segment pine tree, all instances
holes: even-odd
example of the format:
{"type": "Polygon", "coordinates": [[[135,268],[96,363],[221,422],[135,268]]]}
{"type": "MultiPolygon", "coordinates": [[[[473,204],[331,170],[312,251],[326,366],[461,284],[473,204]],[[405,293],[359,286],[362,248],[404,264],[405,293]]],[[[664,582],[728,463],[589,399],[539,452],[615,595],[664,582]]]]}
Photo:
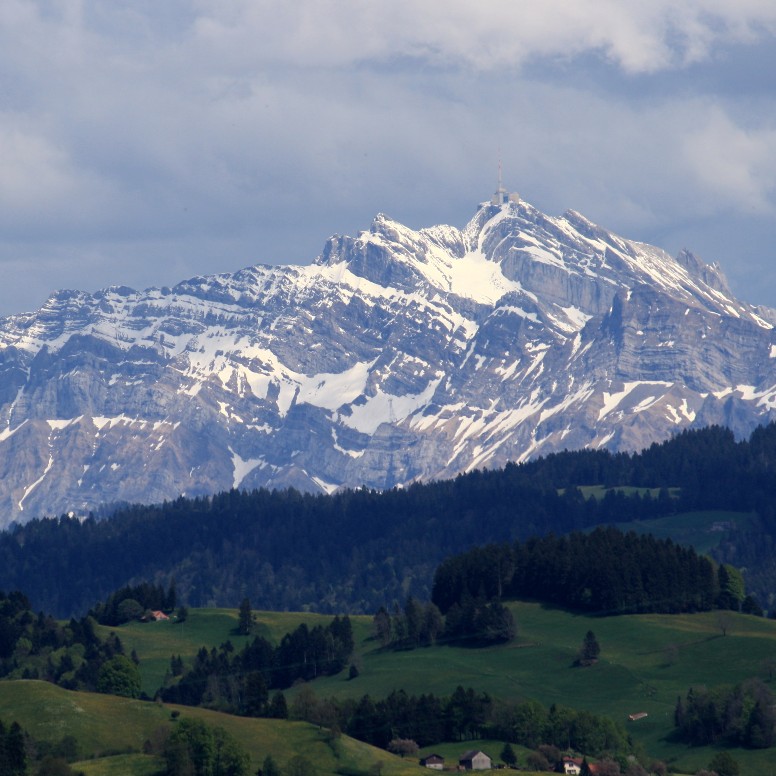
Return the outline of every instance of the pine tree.
{"type": "Polygon", "coordinates": [[[591,629],[585,635],[578,657],[577,663],[582,666],[589,666],[596,662],[600,653],[600,647],[596,638],[591,629]]]}
{"type": "Polygon", "coordinates": [[[273,757],[271,755],[267,755],[263,762],[261,772],[264,776],[281,776],[281,771],[273,757]]]}
{"type": "Polygon", "coordinates": [[[373,621],[373,628],[374,636],[380,643],[384,647],[390,643],[392,631],[390,616],[384,607],[381,606],[374,616],[373,621]]]}
{"type": "Polygon", "coordinates": [[[500,755],[501,760],[508,766],[515,766],[517,761],[516,755],[510,743],[508,741],[503,748],[500,755]]]}
{"type": "Polygon", "coordinates": [[[277,719],[288,719],[288,711],[286,699],[283,693],[278,690],[272,697],[269,708],[269,717],[277,719]]]}
{"type": "Polygon", "coordinates": [[[249,635],[253,624],[253,616],[249,599],[246,596],[242,601],[239,608],[238,625],[238,632],[242,635],[249,635]]]}
{"type": "Polygon", "coordinates": [[[8,773],[17,776],[22,776],[26,773],[27,759],[24,731],[15,720],[11,725],[6,736],[5,747],[8,769],[8,773]]]}

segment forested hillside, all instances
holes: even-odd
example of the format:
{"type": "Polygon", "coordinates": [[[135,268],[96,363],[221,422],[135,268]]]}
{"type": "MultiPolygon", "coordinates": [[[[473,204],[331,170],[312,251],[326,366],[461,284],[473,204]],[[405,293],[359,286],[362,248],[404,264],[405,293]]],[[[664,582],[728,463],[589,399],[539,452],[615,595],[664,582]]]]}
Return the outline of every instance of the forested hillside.
{"type": "Polygon", "coordinates": [[[140,679],[134,662],[124,655],[122,643],[113,632],[106,638],[101,638],[96,634],[96,622],[90,617],[83,617],[63,625],[42,612],[35,614],[23,593],[15,591],[7,595],[0,591],[0,678],[42,679],[69,689],[106,692],[133,697],[140,695],[140,679]]]}
{"type": "Polygon", "coordinates": [[[174,579],[179,600],[189,605],[237,605],[247,590],[255,606],[270,609],[311,609],[324,612],[372,612],[390,600],[404,601],[408,593],[428,600],[435,568],[446,557],[487,543],[520,540],[549,533],[562,534],[606,523],[635,521],[703,509],[722,509],[756,514],[749,528],[725,525],[718,557],[737,566],[747,565],[747,586],[766,607],[776,586],[776,573],[770,553],[776,528],[776,425],[757,429],[748,440],[737,442],[730,431],[716,427],[682,433],[639,454],[612,454],[605,451],[566,452],[496,471],[476,471],[453,480],[382,492],[364,489],[323,496],[304,495],[294,491],[232,491],[207,498],[183,499],[155,506],[130,506],[106,520],[38,519],[0,535],[0,589],[24,589],[35,607],[66,616],[84,611],[123,585],[148,580],[167,585],[174,579]],[[579,487],[593,485],[609,488],[601,498],[585,497],[579,487]]]}
{"type": "Polygon", "coordinates": [[[751,614],[763,614],[754,598],[746,595],[744,582],[738,570],[724,563],[716,567],[710,559],[669,540],[657,540],[650,535],[624,534],[613,527],[599,527],[590,533],[575,532],[563,537],[550,536],[474,549],[442,561],[435,574],[431,600],[449,617],[455,607],[463,608],[474,599],[488,600],[506,598],[530,599],[599,615],[617,615],[629,613],[689,613],[709,610],[713,608],[741,610],[751,614]]]}

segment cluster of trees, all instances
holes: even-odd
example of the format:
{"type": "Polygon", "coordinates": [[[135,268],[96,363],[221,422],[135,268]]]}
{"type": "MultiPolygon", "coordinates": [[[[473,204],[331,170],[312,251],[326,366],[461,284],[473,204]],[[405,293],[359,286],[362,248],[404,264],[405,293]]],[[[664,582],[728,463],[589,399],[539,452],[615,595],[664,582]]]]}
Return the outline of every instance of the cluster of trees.
{"type": "Polygon", "coordinates": [[[490,730],[492,737],[536,749],[543,744],[555,746],[564,751],[572,750],[581,751],[594,756],[627,752],[631,748],[627,733],[623,725],[607,717],[554,704],[548,708],[532,699],[517,703],[499,704],[490,730]]]}
{"type": "Polygon", "coordinates": [[[177,596],[175,582],[171,583],[167,591],[160,585],[145,582],[135,586],[125,586],[109,595],[105,601],[97,604],[89,611],[89,615],[93,617],[101,624],[111,626],[117,626],[133,620],[137,620],[149,615],[151,611],[162,611],[169,614],[176,608],[177,596]]]}
{"type": "Polygon", "coordinates": [[[442,615],[437,606],[430,602],[423,604],[413,597],[409,596],[402,610],[396,603],[392,616],[382,605],[373,617],[373,628],[374,636],[382,646],[397,649],[411,649],[435,644],[443,635],[445,623],[442,615]]]}
{"type": "Polygon", "coordinates": [[[6,594],[0,591],[0,677],[46,680],[69,689],[112,692],[105,677],[107,664],[119,657],[123,657],[123,646],[115,633],[102,640],[96,633],[96,623],[93,618],[71,619],[67,625],[62,625],[51,616],[33,613],[29,601],[23,593],[17,591],[6,594]]]}
{"type": "Polygon", "coordinates": [[[413,597],[409,596],[402,611],[396,604],[392,616],[384,607],[380,607],[373,619],[374,636],[382,646],[397,649],[412,649],[439,643],[479,646],[510,641],[516,637],[516,625],[511,611],[497,601],[487,601],[483,599],[467,599],[462,606],[453,605],[444,617],[434,602],[423,604],[413,597]]]}
{"type": "Polygon", "coordinates": [[[699,687],[691,688],[684,699],[679,696],[675,709],[675,725],[681,738],[688,743],[694,745],[725,744],[731,746],[742,746],[754,748],[768,748],[776,744],[776,716],[773,693],[759,680],[753,680],[733,686],[711,688],[699,687]]]}
{"type": "Polygon", "coordinates": [[[342,730],[355,738],[386,749],[393,741],[415,741],[421,748],[447,741],[462,741],[480,738],[492,738],[535,749],[542,745],[555,746],[565,751],[571,749],[599,756],[608,753],[627,753],[631,748],[624,727],[606,717],[557,705],[548,708],[533,700],[514,703],[495,700],[487,694],[459,686],[450,696],[442,697],[433,694],[411,695],[402,690],[393,691],[387,698],[375,700],[366,694],[359,699],[317,699],[311,691],[307,691],[304,703],[292,703],[291,716],[342,730]]]}
{"type": "Polygon", "coordinates": [[[432,598],[443,613],[474,598],[526,597],[574,609],[609,614],[644,612],[676,613],[708,610],[717,605],[727,608],[737,595],[730,583],[733,578],[742,581],[734,568],[722,566],[718,570],[712,561],[688,548],[648,535],[625,533],[611,527],[599,527],[589,533],[575,532],[563,537],[551,535],[520,542],[478,548],[444,560],[435,573],[432,598]]]}
{"type": "Polygon", "coordinates": [[[0,719],[0,775],[5,776],[25,776],[29,773],[34,773],[38,776],[84,776],[80,771],[74,771],[68,764],[79,759],[80,754],[77,740],[71,735],[67,735],[59,740],[36,740],[15,721],[6,724],[0,719]]]}
{"type": "Polygon", "coordinates": [[[487,601],[482,598],[467,598],[460,605],[455,603],[448,609],[445,619],[445,637],[448,643],[476,646],[512,641],[517,636],[517,627],[511,611],[497,600],[487,601]]]}
{"type": "Polygon", "coordinates": [[[268,690],[287,688],[295,682],[338,673],[346,666],[354,647],[350,618],[336,616],[328,626],[318,625],[310,628],[304,623],[292,632],[284,635],[277,647],[261,636],[256,637],[237,653],[230,641],[222,644],[219,649],[202,647],[197,654],[192,668],[185,670],[179,657],[171,658],[171,681],[161,692],[162,699],[168,702],[207,707],[249,716],[286,717],[287,713],[285,698],[278,692],[270,699],[268,690]]]}
{"type": "MultiPolygon", "coordinates": [[[[681,433],[669,441],[636,454],[583,451],[562,453],[497,471],[475,472],[450,480],[381,493],[364,489],[325,496],[304,495],[294,491],[232,491],[211,497],[180,499],[158,506],[127,506],[108,520],[38,519],[0,535],[0,588],[25,586],[37,606],[63,617],[88,610],[92,603],[135,578],[176,578],[179,597],[192,606],[231,605],[249,588],[255,606],[277,610],[310,608],[325,612],[374,612],[384,601],[403,600],[408,593],[427,601],[435,567],[448,555],[484,543],[523,540],[552,531],[558,535],[616,521],[633,521],[701,509],[725,509],[756,514],[752,528],[731,528],[731,540],[745,554],[749,585],[761,600],[776,588],[776,477],[776,425],[755,430],[748,441],[736,442],[729,431],[716,427],[681,433]],[[596,483],[611,488],[603,498],[584,498],[577,486],[596,483]]],[[[732,561],[733,543],[727,547],[725,561],[732,561]]]]}
{"type": "Polygon", "coordinates": [[[164,756],[166,765],[165,776],[189,776],[193,774],[200,776],[246,776],[249,772],[250,759],[247,753],[237,741],[223,728],[211,726],[199,720],[182,719],[177,722],[164,747],[164,756]]]}

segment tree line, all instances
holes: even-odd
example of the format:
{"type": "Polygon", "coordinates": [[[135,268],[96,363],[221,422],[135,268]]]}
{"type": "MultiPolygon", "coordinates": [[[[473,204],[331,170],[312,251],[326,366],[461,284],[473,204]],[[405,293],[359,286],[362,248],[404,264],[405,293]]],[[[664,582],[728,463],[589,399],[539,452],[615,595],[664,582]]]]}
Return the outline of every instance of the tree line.
{"type": "Polygon", "coordinates": [[[674,720],[679,736],[689,744],[698,746],[723,744],[735,747],[768,748],[776,744],[776,716],[773,693],[759,680],[750,680],[733,686],[724,686],[713,688],[699,687],[689,688],[685,698],[679,697],[675,707],[674,720]]]}
{"type": "Polygon", "coordinates": [[[738,609],[744,602],[743,579],[738,571],[727,565],[718,566],[708,558],[673,542],[631,532],[625,533],[611,527],[599,527],[589,533],[575,532],[565,536],[550,535],[517,542],[489,545],[448,558],[439,565],[434,576],[432,600],[447,617],[457,607],[466,607],[474,599],[497,600],[503,597],[528,598],[573,609],[603,614],[641,613],[646,612],[671,613],[705,611],[717,607],[738,609]]]}
{"type": "Polygon", "coordinates": [[[699,509],[724,509],[753,514],[749,525],[728,526],[719,560],[738,563],[734,551],[745,557],[750,588],[767,606],[776,587],[776,476],[776,425],[756,429],[748,440],[736,441],[730,431],[717,427],[687,431],[636,454],[583,451],[562,453],[495,471],[477,471],[449,480],[384,492],[362,489],[322,496],[289,491],[235,491],[152,506],[125,506],[108,519],[42,518],[0,533],[0,587],[25,589],[37,607],[64,618],[85,611],[117,589],[146,579],[167,586],[174,577],[179,599],[191,606],[229,605],[248,590],[255,605],[264,609],[372,613],[385,601],[404,600],[407,594],[428,601],[435,567],[447,556],[483,544],[520,541],[554,532],[557,536],[605,523],[635,521],[699,509]],[[590,484],[610,488],[602,498],[584,498],[578,486],[590,484]]]}
{"type": "Polygon", "coordinates": [[[463,606],[453,605],[444,617],[435,602],[422,603],[409,595],[403,609],[396,604],[391,615],[383,605],[373,617],[373,628],[374,636],[381,646],[397,650],[404,650],[440,644],[479,646],[508,642],[517,636],[517,626],[510,610],[498,601],[468,598],[463,606]]]}
{"type": "Polygon", "coordinates": [[[97,604],[87,613],[96,619],[99,624],[115,627],[133,620],[149,616],[152,611],[161,611],[168,614],[175,610],[178,595],[173,581],[166,592],[163,586],[147,582],[143,582],[134,586],[127,585],[108,596],[105,601],[97,604]]]}
{"type": "Polygon", "coordinates": [[[250,761],[249,756],[237,740],[221,727],[209,725],[200,720],[183,719],[178,721],[163,745],[162,751],[165,761],[165,776],[190,776],[194,773],[198,776],[248,776],[250,761]]]}
{"type": "Polygon", "coordinates": [[[340,672],[346,666],[354,647],[352,628],[349,618],[336,616],[327,626],[301,624],[291,633],[285,634],[278,645],[274,646],[262,636],[257,636],[237,652],[229,640],[216,648],[199,650],[191,667],[186,671],[179,656],[172,656],[169,682],[160,692],[160,698],[167,702],[198,706],[249,716],[265,716],[283,718],[287,715],[286,700],[279,692],[269,697],[269,690],[287,688],[297,681],[306,681],[340,672]]]}
{"type": "Polygon", "coordinates": [[[543,745],[584,752],[593,756],[630,752],[630,742],[623,726],[607,717],[554,704],[548,708],[537,701],[506,702],[492,698],[489,694],[458,686],[450,696],[437,696],[433,694],[412,695],[401,689],[382,699],[373,699],[368,694],[356,699],[319,699],[309,688],[291,703],[291,717],[343,731],[350,736],[382,748],[387,748],[392,741],[411,740],[424,747],[444,742],[480,739],[495,739],[535,749],[543,745]]]}
{"type": "Polygon", "coordinates": [[[86,616],[79,620],[71,619],[65,626],[49,615],[33,612],[29,601],[23,593],[16,591],[6,594],[0,590],[0,677],[15,679],[39,679],[57,684],[67,689],[106,692],[114,692],[126,687],[126,678],[131,675],[132,686],[139,693],[139,676],[133,662],[125,656],[122,643],[114,633],[103,639],[97,636],[95,619],[86,616]],[[114,687],[112,679],[120,683],[114,687]]]}
{"type": "MultiPolygon", "coordinates": [[[[173,729],[159,728],[154,735],[154,741],[147,740],[143,751],[159,755],[165,762],[164,776],[247,776],[251,759],[240,743],[223,728],[209,725],[201,721],[175,718],[173,729]]],[[[71,734],[58,741],[37,741],[15,721],[6,725],[0,719],[0,775],[5,776],[26,776],[32,767],[38,776],[83,776],[82,772],[73,770],[68,764],[78,760],[80,756],[77,740],[71,734]]]]}

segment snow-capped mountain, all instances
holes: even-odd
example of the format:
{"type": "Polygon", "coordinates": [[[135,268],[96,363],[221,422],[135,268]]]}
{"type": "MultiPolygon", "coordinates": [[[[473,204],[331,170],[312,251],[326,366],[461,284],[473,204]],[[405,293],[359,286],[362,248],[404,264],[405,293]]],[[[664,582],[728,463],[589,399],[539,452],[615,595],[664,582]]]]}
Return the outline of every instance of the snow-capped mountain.
{"type": "Polygon", "coordinates": [[[481,206],[463,230],[444,225],[415,231],[379,214],[359,237],[333,236],[312,266],[251,267],[235,273],[193,278],[175,287],[140,291],[115,287],[93,294],[61,290],[37,312],[0,319],[0,524],[71,511],[78,513],[115,501],[150,502],[229,489],[268,486],[327,492],[343,486],[386,487],[439,478],[569,448],[639,449],[684,427],[721,423],[742,434],[773,417],[776,404],[776,312],[736,300],[719,270],[684,252],[674,259],[658,248],[618,237],[573,212],[551,218],[499,189],[492,202],[481,206]]]}

